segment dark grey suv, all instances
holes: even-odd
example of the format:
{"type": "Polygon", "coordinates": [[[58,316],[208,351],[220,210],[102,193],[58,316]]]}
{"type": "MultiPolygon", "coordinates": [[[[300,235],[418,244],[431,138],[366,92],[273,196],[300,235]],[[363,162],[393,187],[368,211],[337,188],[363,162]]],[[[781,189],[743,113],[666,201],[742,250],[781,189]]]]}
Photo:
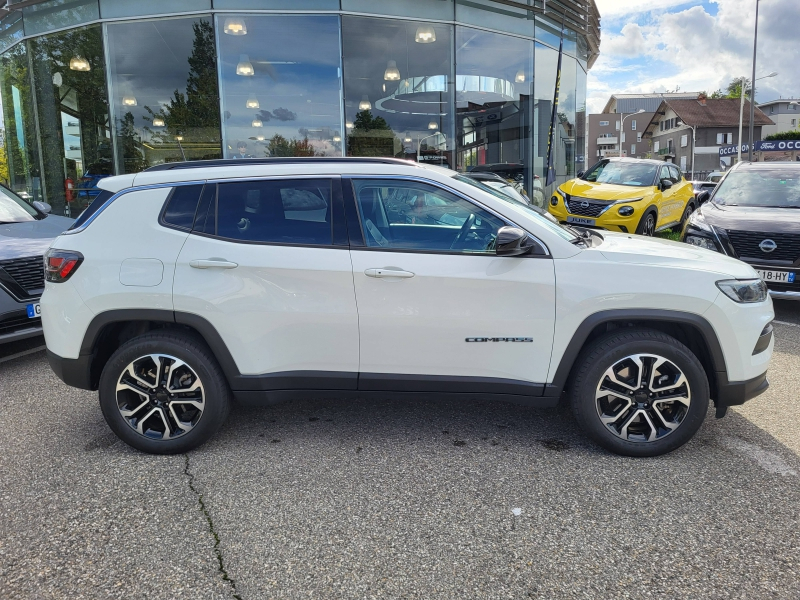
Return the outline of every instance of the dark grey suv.
{"type": "Polygon", "coordinates": [[[46,205],[32,206],[4,186],[0,186],[0,344],[42,334],[39,312],[39,299],[44,287],[43,254],[58,235],[72,225],[72,219],[48,214],[39,208],[49,209],[46,205]]]}

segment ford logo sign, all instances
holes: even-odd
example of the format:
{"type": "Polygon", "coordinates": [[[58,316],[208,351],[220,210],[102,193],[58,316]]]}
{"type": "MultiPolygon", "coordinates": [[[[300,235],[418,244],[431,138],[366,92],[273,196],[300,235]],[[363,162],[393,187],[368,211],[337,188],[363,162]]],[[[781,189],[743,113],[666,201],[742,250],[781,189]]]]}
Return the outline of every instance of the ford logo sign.
{"type": "Polygon", "coordinates": [[[586,201],[582,201],[580,205],[581,207],[581,208],[585,209],[589,208],[590,204],[590,203],[586,201]]]}
{"type": "Polygon", "coordinates": [[[765,239],[759,244],[759,248],[766,253],[770,253],[774,251],[777,247],[776,242],[770,239],[765,239]]]}

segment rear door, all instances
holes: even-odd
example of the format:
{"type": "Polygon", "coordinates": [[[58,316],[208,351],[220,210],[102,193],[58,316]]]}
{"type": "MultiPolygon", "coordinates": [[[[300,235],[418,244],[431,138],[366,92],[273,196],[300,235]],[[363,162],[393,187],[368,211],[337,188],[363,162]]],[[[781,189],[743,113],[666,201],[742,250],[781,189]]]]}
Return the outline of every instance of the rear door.
{"type": "Polygon", "coordinates": [[[177,261],[174,290],[175,312],[200,316],[217,330],[242,376],[234,383],[234,390],[313,389],[355,389],[358,366],[358,323],[339,178],[327,177],[303,178],[294,177],[219,182],[207,184],[195,222],[177,261]]]}
{"type": "Polygon", "coordinates": [[[412,391],[452,391],[538,395],[546,380],[553,337],[555,312],[555,281],[553,261],[540,243],[537,256],[499,257],[494,254],[494,239],[499,228],[510,222],[467,198],[429,182],[404,178],[354,178],[351,185],[343,179],[351,238],[351,254],[359,314],[361,355],[359,389],[400,389],[412,391]]]}

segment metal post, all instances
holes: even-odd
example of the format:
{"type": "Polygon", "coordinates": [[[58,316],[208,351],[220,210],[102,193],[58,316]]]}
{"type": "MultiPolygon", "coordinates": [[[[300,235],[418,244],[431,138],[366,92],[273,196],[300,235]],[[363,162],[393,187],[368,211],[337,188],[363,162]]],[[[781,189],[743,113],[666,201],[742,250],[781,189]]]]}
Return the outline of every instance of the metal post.
{"type": "Polygon", "coordinates": [[[755,91],[756,65],[757,35],[759,0],[756,0],[755,26],[754,35],[754,45],[752,69],[751,88],[749,123],[749,160],[751,163],[753,159],[754,137],[754,113],[755,91]]]}
{"type": "Polygon", "coordinates": [[[619,140],[619,156],[621,159],[622,155],[622,134],[624,126],[624,113],[620,113],[620,129],[618,134],[619,140]]]}
{"type": "Polygon", "coordinates": [[[738,139],[737,162],[741,162],[742,137],[743,121],[744,96],[745,92],[745,78],[742,76],[741,81],[740,117],[739,122],[738,139]]]}
{"type": "Polygon", "coordinates": [[[694,170],[696,139],[696,126],[691,126],[693,131],[692,150],[692,155],[691,176],[691,180],[694,181],[694,170]]]}

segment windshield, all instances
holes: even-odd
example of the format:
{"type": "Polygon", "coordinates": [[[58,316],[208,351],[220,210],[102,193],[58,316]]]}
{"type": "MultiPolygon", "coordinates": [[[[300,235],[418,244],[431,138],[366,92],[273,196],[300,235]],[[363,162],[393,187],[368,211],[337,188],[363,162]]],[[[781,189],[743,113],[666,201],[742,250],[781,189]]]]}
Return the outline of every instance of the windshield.
{"type": "Polygon", "coordinates": [[[505,194],[515,200],[527,206],[529,204],[526,200],[514,187],[505,182],[488,180],[483,182],[487,185],[505,194]]]}
{"type": "Polygon", "coordinates": [[[631,162],[613,161],[601,161],[584,175],[582,179],[590,182],[605,183],[630,186],[643,187],[653,186],[658,166],[652,164],[631,162]]]}
{"type": "Polygon", "coordinates": [[[741,170],[730,172],[724,180],[718,185],[713,201],[718,204],[734,206],[748,206],[800,208],[800,170],[796,169],[776,168],[753,170],[741,170]]]}
{"type": "Polygon", "coordinates": [[[32,221],[39,218],[39,213],[31,206],[10,190],[0,185],[0,223],[12,223],[32,221]]]}
{"type": "Polygon", "coordinates": [[[503,193],[481,182],[459,174],[453,178],[477,188],[513,206],[525,211],[527,215],[535,220],[544,227],[560,236],[561,238],[571,242],[580,238],[576,234],[557,223],[549,220],[541,214],[533,207],[515,200],[503,193]]]}

